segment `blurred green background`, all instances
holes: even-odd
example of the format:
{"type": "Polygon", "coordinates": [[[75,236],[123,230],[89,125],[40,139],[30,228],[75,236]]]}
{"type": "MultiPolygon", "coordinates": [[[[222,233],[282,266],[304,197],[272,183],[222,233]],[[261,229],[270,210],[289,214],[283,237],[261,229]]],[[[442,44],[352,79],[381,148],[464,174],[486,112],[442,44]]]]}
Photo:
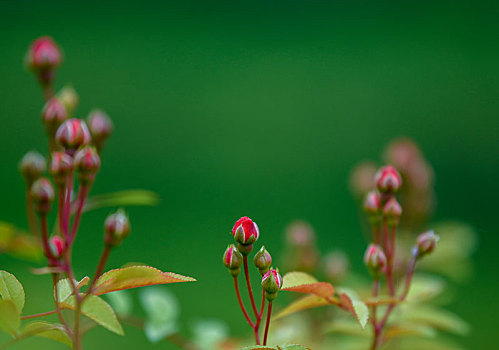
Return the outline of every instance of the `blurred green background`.
{"type": "MultiPolygon", "coordinates": [[[[23,69],[23,57],[30,42],[39,35],[51,35],[64,50],[66,59],[58,74],[58,87],[71,81],[82,99],[77,115],[84,116],[94,107],[105,109],[115,122],[115,133],[104,152],[103,165],[93,193],[130,188],[147,188],[159,193],[163,201],[155,208],[129,208],[134,233],[111,258],[109,266],[119,266],[128,261],[137,261],[199,278],[196,284],[174,285],[170,288],[180,299],[185,327],[202,318],[221,318],[228,322],[234,335],[247,331],[234,299],[230,278],[221,264],[221,255],[230,239],[229,232],[235,220],[245,214],[258,221],[264,244],[278,256],[286,224],[296,217],[310,221],[318,232],[320,249],[343,248],[354,261],[354,268],[365,274],[361,261],[365,245],[361,235],[355,205],[347,186],[350,169],[366,157],[378,160],[382,148],[395,136],[406,135],[417,141],[436,170],[438,205],[435,219],[460,219],[473,224],[480,236],[474,279],[461,287],[452,309],[474,326],[471,335],[461,341],[471,349],[493,349],[498,343],[494,327],[499,283],[497,277],[499,144],[498,139],[499,89],[498,2],[471,1],[367,2],[347,1],[265,1],[98,2],[2,1],[0,5],[0,149],[2,153],[0,219],[25,227],[23,183],[17,171],[17,162],[28,149],[47,150],[39,115],[43,102],[33,76],[23,69]]],[[[78,276],[92,273],[101,248],[102,223],[108,211],[102,210],[85,215],[74,259],[78,276]]],[[[27,312],[42,312],[51,308],[49,278],[30,275],[26,263],[0,255],[0,267],[17,275],[27,288],[27,312]]],[[[173,348],[166,343],[149,344],[141,332],[128,327],[124,339],[100,329],[92,331],[84,342],[86,348],[161,349],[173,348]]],[[[47,340],[39,339],[19,343],[12,349],[64,348],[47,340]]]]}

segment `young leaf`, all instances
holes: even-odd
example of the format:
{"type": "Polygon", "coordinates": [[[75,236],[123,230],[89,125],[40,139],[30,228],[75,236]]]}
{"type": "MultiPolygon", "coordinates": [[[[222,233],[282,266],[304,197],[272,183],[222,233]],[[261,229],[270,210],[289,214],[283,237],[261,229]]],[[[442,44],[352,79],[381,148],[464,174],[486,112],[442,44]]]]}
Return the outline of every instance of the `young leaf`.
{"type": "Polygon", "coordinates": [[[403,316],[404,319],[430,326],[439,330],[454,333],[460,335],[465,335],[469,333],[470,329],[468,324],[453,313],[440,309],[429,306],[419,306],[404,309],[403,316]]]}
{"type": "Polygon", "coordinates": [[[341,305],[350,311],[358,321],[362,328],[366,326],[369,316],[369,312],[368,308],[364,302],[355,299],[346,293],[340,293],[340,299],[341,305]]]}
{"type": "MultiPolygon", "coordinates": [[[[97,323],[111,331],[120,335],[124,335],[123,330],[112,308],[105,301],[98,297],[94,295],[89,295],[83,302],[81,309],[81,311],[83,314],[97,323]]],[[[74,310],[76,309],[76,304],[75,297],[73,296],[61,303],[61,307],[74,310]]]]}
{"type": "Polygon", "coordinates": [[[111,270],[100,276],[96,283],[93,294],[100,295],[115,291],[154,285],[182,282],[196,281],[194,280],[196,279],[169,272],[163,272],[155,268],[147,266],[133,266],[111,270]]]}
{"type": "Polygon", "coordinates": [[[12,300],[6,299],[2,299],[0,302],[0,329],[9,334],[15,335],[20,325],[20,315],[18,311],[16,306],[12,300]]]}
{"type": "Polygon", "coordinates": [[[25,295],[23,287],[19,281],[17,280],[15,276],[5,271],[0,271],[0,294],[4,300],[11,300],[14,304],[18,313],[21,314],[25,301],[25,295]]]}
{"type": "Polygon", "coordinates": [[[300,311],[330,304],[334,304],[338,303],[338,299],[333,299],[329,301],[321,297],[314,295],[308,295],[304,297],[295,301],[289,305],[279,313],[272,318],[275,320],[300,311]]]}
{"type": "Polygon", "coordinates": [[[154,206],[158,204],[159,200],[159,196],[153,192],[145,190],[126,190],[112,193],[96,195],[87,199],[83,210],[88,211],[104,207],[139,205],[140,206],[154,206]]]}
{"type": "Polygon", "coordinates": [[[290,345],[277,346],[277,349],[280,350],[312,350],[309,348],[301,345],[295,344],[288,344],[290,345]]]}
{"type": "MultiPolygon", "coordinates": [[[[72,295],[73,295],[73,288],[71,283],[70,282],[69,278],[65,278],[58,281],[57,284],[58,298],[59,302],[62,302],[66,300],[72,295]]],[[[89,280],[89,276],[85,276],[80,282],[75,281],[78,289],[88,284],[89,280]]],[[[55,299],[55,295],[54,293],[54,297],[55,299]]]]}
{"type": "Polygon", "coordinates": [[[330,283],[324,282],[319,282],[312,276],[306,273],[302,272],[291,272],[286,274],[283,278],[283,283],[282,290],[304,293],[314,294],[320,297],[326,298],[331,297],[334,293],[334,287],[330,283]]]}
{"type": "Polygon", "coordinates": [[[156,287],[157,288],[147,288],[141,291],[140,296],[140,300],[148,318],[145,323],[145,333],[148,339],[152,342],[157,342],[166,337],[176,332],[178,328],[177,324],[179,313],[179,305],[177,299],[168,290],[156,287]]]}
{"type": "Polygon", "coordinates": [[[71,347],[72,343],[70,336],[66,332],[63,326],[59,324],[54,324],[46,322],[37,322],[28,323],[22,330],[20,336],[21,337],[38,336],[48,338],[62,343],[67,345],[71,347]]]}

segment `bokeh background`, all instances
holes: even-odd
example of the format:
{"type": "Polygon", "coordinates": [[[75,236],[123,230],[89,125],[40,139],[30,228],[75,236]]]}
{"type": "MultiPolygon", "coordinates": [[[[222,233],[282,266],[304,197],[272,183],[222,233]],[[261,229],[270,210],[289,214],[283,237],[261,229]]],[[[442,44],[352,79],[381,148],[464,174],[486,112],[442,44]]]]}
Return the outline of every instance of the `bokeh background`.
{"type": "MultiPolygon", "coordinates": [[[[175,285],[170,288],[180,300],[185,328],[200,318],[220,318],[228,322],[234,335],[246,332],[220,255],[231,239],[229,233],[235,219],[247,214],[258,222],[266,246],[277,256],[281,250],[284,228],[289,221],[298,218],[310,221],[317,230],[321,249],[342,248],[350,254],[354,269],[364,274],[361,258],[365,248],[354,202],[347,187],[350,170],[360,159],[377,159],[385,145],[396,136],[406,135],[418,142],[436,171],[438,204],[435,219],[458,219],[471,223],[480,235],[474,278],[462,286],[451,309],[472,324],[473,332],[461,341],[471,349],[491,349],[497,346],[498,243],[499,105],[499,14],[497,2],[469,1],[375,1],[261,1],[101,2],[1,1],[0,6],[0,118],[1,183],[0,219],[25,227],[23,183],[17,171],[17,162],[28,149],[47,150],[39,116],[43,98],[32,76],[23,68],[23,56],[30,41],[41,35],[51,35],[65,51],[65,61],[58,74],[58,87],[70,81],[81,96],[77,116],[85,116],[91,108],[102,107],[115,121],[116,131],[104,152],[103,165],[93,193],[141,187],[156,191],[162,199],[158,207],[129,208],[134,233],[112,257],[108,266],[119,266],[128,261],[138,261],[199,278],[196,284],[175,285]]],[[[77,275],[92,274],[100,251],[103,219],[109,211],[101,210],[85,215],[74,258],[77,275]]],[[[27,263],[0,255],[0,268],[15,273],[27,288],[27,313],[48,310],[51,306],[48,278],[30,275],[27,263]]],[[[92,331],[85,340],[86,348],[157,349],[174,348],[166,343],[149,344],[140,331],[127,327],[125,339],[100,329],[92,331]]],[[[39,339],[21,342],[12,349],[64,348],[47,340],[39,339]]]]}

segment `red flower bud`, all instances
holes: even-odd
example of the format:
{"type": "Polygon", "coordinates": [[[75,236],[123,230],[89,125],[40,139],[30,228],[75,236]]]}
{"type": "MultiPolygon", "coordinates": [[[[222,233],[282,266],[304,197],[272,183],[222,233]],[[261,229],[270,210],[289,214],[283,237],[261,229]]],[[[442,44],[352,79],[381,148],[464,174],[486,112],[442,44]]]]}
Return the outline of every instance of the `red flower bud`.
{"type": "Polygon", "coordinates": [[[30,194],[35,204],[35,208],[39,214],[46,214],[50,212],[51,206],[55,195],[53,187],[49,180],[46,178],[41,178],[34,182],[31,188],[30,194]]]}
{"type": "Polygon", "coordinates": [[[79,97],[77,93],[74,88],[70,85],[65,85],[57,94],[58,99],[63,103],[66,109],[68,116],[74,115],[73,114],[78,106],[79,102],[79,97]]]}
{"type": "Polygon", "coordinates": [[[267,300],[271,301],[277,297],[277,292],[282,288],[283,280],[277,269],[272,269],[263,275],[261,284],[262,288],[265,292],[267,300]]]}
{"type": "Polygon", "coordinates": [[[91,147],[84,147],[76,152],[74,157],[74,161],[75,167],[78,171],[79,178],[82,183],[87,183],[93,181],[98,170],[100,166],[100,158],[95,148],[91,147]]]}
{"type": "Polygon", "coordinates": [[[46,103],[41,112],[42,120],[48,135],[53,136],[59,127],[68,117],[66,109],[63,103],[57,98],[53,97],[46,103]]]}
{"type": "Polygon", "coordinates": [[[53,256],[57,259],[60,258],[63,252],[64,248],[64,243],[61,237],[59,236],[54,236],[50,239],[49,246],[53,256]]]}
{"type": "Polygon", "coordinates": [[[50,167],[50,172],[54,179],[55,185],[61,186],[65,185],[68,176],[72,173],[73,167],[73,158],[66,153],[61,151],[53,152],[50,167]]]}
{"type": "Polygon", "coordinates": [[[419,235],[417,239],[417,245],[419,253],[419,257],[430,253],[434,251],[436,245],[440,238],[439,236],[435,234],[433,230],[430,230],[419,235]]]}
{"type": "Polygon", "coordinates": [[[19,164],[19,169],[25,180],[28,185],[31,185],[34,181],[42,176],[46,169],[46,162],[43,156],[39,152],[35,151],[30,151],[24,155],[19,164]]]}
{"type": "Polygon", "coordinates": [[[130,223],[128,217],[122,209],[108,216],[105,222],[104,229],[105,227],[105,243],[111,246],[116,246],[120,245],[123,239],[127,237],[130,233],[131,228],[130,223]]]}
{"type": "Polygon", "coordinates": [[[106,140],[111,134],[113,130],[113,124],[111,120],[107,114],[102,111],[97,109],[92,111],[89,115],[87,119],[87,123],[94,143],[97,148],[101,149],[103,145],[106,140]]]}
{"type": "Polygon", "coordinates": [[[387,165],[378,170],[375,176],[375,181],[379,191],[383,193],[394,193],[398,191],[402,185],[402,179],[398,171],[391,165],[387,165]]]}
{"type": "Polygon", "coordinates": [[[370,220],[376,223],[379,219],[381,210],[381,200],[380,195],[377,191],[373,190],[373,191],[368,192],[365,198],[364,203],[364,209],[365,211],[368,215],[370,220]]]}
{"type": "Polygon", "coordinates": [[[58,129],[55,136],[56,141],[60,145],[66,150],[74,151],[75,150],[82,146],[88,145],[91,139],[89,131],[84,121],[77,119],[73,118],[65,121],[58,129]]]}
{"type": "Polygon", "coordinates": [[[242,254],[238,251],[234,244],[230,244],[227,248],[225,252],[223,257],[223,261],[224,265],[228,268],[230,273],[233,277],[237,277],[238,276],[240,272],[240,268],[243,262],[243,258],[242,254]]]}
{"type": "Polygon", "coordinates": [[[260,274],[264,275],[268,271],[270,267],[272,262],[272,258],[270,254],[265,248],[263,245],[260,250],[255,254],[253,261],[255,265],[259,270],[260,274]]]}
{"type": "Polygon", "coordinates": [[[380,246],[374,244],[370,244],[367,249],[364,256],[364,262],[373,276],[373,277],[377,279],[386,266],[387,262],[386,256],[380,246]]]}
{"type": "Polygon", "coordinates": [[[30,46],[26,56],[26,63],[29,68],[33,70],[52,69],[56,67],[60,64],[62,60],[62,56],[60,51],[53,39],[47,36],[43,36],[35,40],[30,46]]]}
{"type": "Polygon", "coordinates": [[[250,218],[246,217],[241,217],[235,224],[232,231],[234,237],[237,242],[243,245],[249,245],[254,243],[258,239],[259,235],[259,230],[257,224],[253,222],[250,218]]]}
{"type": "Polygon", "coordinates": [[[387,224],[391,226],[396,225],[398,224],[400,217],[402,214],[402,208],[394,196],[392,196],[385,204],[383,208],[383,214],[386,218],[387,220],[387,224]]]}

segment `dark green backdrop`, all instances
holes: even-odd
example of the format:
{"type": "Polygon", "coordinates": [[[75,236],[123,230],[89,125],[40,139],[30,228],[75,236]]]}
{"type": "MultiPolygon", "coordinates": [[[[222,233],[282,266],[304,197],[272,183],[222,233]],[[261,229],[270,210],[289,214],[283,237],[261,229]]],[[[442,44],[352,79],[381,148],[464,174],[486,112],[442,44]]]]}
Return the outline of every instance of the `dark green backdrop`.
{"type": "MultiPolygon", "coordinates": [[[[42,98],[32,76],[23,69],[22,58],[31,39],[49,34],[64,48],[66,61],[59,71],[59,83],[72,82],[81,96],[80,117],[96,106],[105,109],[115,121],[116,132],[107,149],[95,192],[143,187],[157,191],[163,200],[156,208],[130,208],[134,233],[111,259],[110,266],[118,266],[129,260],[146,262],[163,269],[198,277],[199,283],[171,287],[181,300],[184,324],[206,317],[224,318],[237,335],[244,331],[242,318],[234,302],[230,281],[220,262],[234,220],[245,214],[257,220],[268,249],[278,254],[285,224],[296,217],[308,220],[317,228],[321,249],[344,248],[356,262],[353,267],[362,272],[361,258],[365,245],[361,237],[354,204],[346,185],[351,166],[364,158],[377,158],[384,145],[395,136],[408,135],[420,144],[437,173],[438,219],[457,218],[473,223],[480,235],[475,278],[461,289],[453,309],[474,326],[471,336],[463,341],[472,349],[490,349],[498,345],[493,311],[497,309],[497,210],[499,145],[498,140],[499,87],[498,2],[462,1],[370,1],[261,1],[97,2],[1,1],[0,6],[0,116],[1,184],[0,219],[24,225],[23,183],[16,170],[18,159],[30,148],[45,150],[46,144],[39,120],[42,98]]],[[[108,211],[103,210],[85,216],[75,255],[77,274],[91,274],[100,249],[102,222],[108,211]]],[[[42,311],[50,308],[48,279],[29,275],[25,264],[0,255],[0,268],[14,272],[28,287],[27,311],[42,311]]],[[[140,332],[129,328],[124,339],[102,330],[92,332],[85,342],[88,348],[99,349],[98,341],[114,348],[168,349],[167,344],[149,345],[140,332]]],[[[28,340],[13,349],[29,349],[38,344],[57,347],[45,340],[28,340]]]]}

